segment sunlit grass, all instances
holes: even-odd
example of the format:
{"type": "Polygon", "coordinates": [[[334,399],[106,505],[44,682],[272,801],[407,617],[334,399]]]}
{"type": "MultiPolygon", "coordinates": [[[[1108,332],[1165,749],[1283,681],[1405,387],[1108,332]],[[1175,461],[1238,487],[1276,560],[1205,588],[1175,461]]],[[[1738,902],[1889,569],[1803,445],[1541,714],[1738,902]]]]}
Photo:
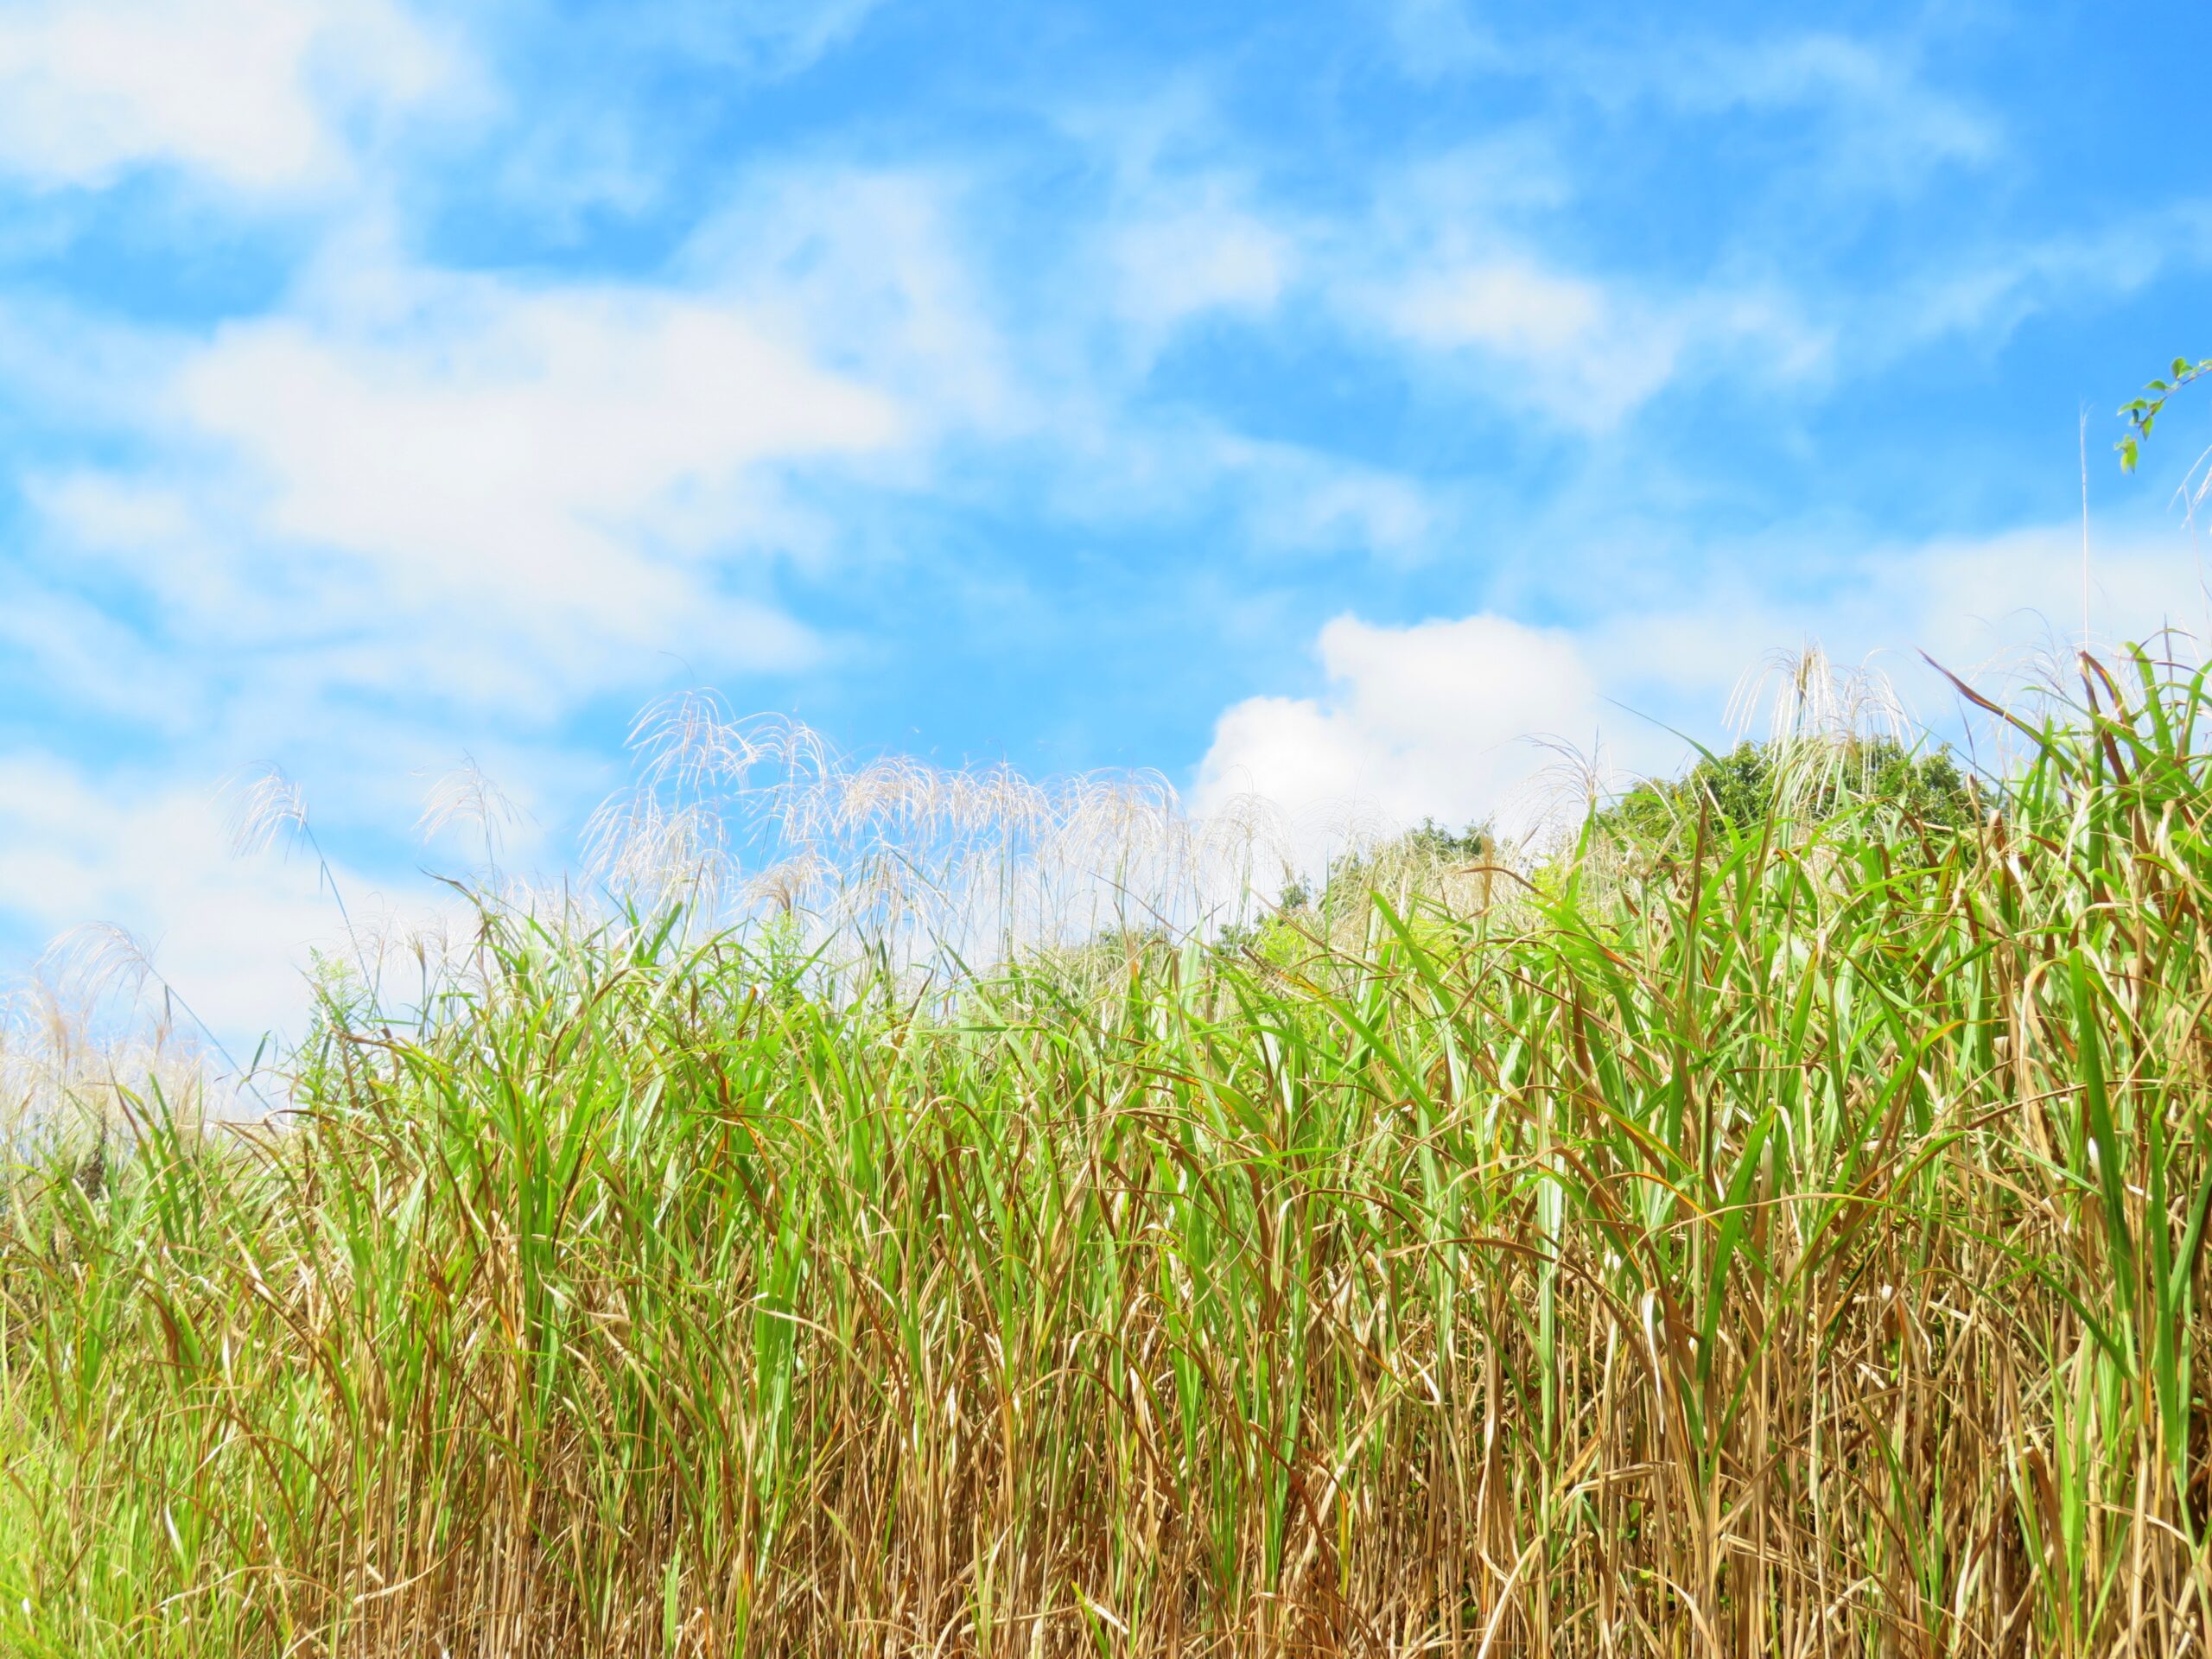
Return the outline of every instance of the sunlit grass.
{"type": "Polygon", "coordinates": [[[2023,733],[2029,761],[1961,828],[1922,823],[1878,799],[1819,822],[1700,820],[1659,848],[1605,846],[1486,878],[1487,906],[1386,896],[1325,938],[1276,925],[1235,951],[1120,932],[1111,950],[1032,956],[922,993],[886,959],[795,970],[771,935],[688,930],[652,906],[608,921],[485,902],[480,937],[413,1026],[341,1005],[297,1059],[296,1116],[250,1135],[190,1134],[142,1102],[128,1158],[41,1166],[10,1190],[0,1380],[0,1648],[48,1655],[960,1653],[2182,1654],[2207,1642],[2212,1428],[2201,1295],[2212,1173],[2212,827],[2202,677],[2135,660],[2061,721],[2023,733]]]}

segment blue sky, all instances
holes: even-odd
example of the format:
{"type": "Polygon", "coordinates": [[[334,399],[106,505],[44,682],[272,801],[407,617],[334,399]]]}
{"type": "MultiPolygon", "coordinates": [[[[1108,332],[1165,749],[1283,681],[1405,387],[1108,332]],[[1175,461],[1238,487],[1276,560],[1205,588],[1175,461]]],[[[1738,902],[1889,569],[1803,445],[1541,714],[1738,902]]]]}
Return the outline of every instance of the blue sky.
{"type": "Polygon", "coordinates": [[[1815,637],[1846,660],[1882,651],[1929,721],[1944,714],[1910,648],[1988,674],[2081,622],[2081,416],[2088,411],[2093,630],[2107,638],[2205,618],[2199,549],[2171,495],[2212,432],[2212,408],[2178,405],[2135,480],[2113,464],[2113,407],[2173,353],[2212,351],[2212,123],[2189,77],[2212,57],[2212,11],[2200,5],[1636,6],[1077,4],[327,0],[0,0],[0,966],[20,971],[57,931],[95,918],[131,927],[231,1029],[285,1005],[300,945],[332,930],[310,867],[228,855],[211,791],[244,765],[275,761],[297,779],[352,898],[404,906],[462,852],[411,836],[428,780],[469,753],[528,810],[515,857],[559,869],[586,812],[621,779],[624,727],[656,695],[708,683],[740,707],[792,710],[846,747],[1065,769],[1156,766],[1201,805],[1249,786],[1295,803],[1359,797],[1396,816],[1479,816],[1542,759],[1524,734],[1602,742],[1631,768],[1680,758],[1661,722],[1713,740],[1734,682],[1767,651],[1815,637]]]}

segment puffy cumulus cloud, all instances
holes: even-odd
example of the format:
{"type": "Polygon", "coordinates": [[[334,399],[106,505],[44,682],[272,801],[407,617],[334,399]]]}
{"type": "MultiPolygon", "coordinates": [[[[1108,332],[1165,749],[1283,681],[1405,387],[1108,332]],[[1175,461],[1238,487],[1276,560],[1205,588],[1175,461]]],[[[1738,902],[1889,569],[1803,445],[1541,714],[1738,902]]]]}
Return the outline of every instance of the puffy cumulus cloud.
{"type": "Polygon", "coordinates": [[[682,532],[656,514],[677,491],[715,492],[760,461],[877,448],[898,435],[896,410],[878,393],[819,369],[731,309],[675,296],[588,289],[536,293],[469,283],[429,296],[431,321],[332,332],[280,321],[230,328],[187,365],[175,390],[180,410],[196,435],[232,448],[266,489],[262,523],[277,537],[374,558],[382,578],[402,594],[481,601],[495,599],[525,613],[589,611],[598,624],[630,636],[688,596],[673,570],[630,554],[625,528],[682,532]]]}
{"type": "Polygon", "coordinates": [[[1351,817],[1404,825],[1430,816],[1455,823],[1493,815],[1546,766],[1548,756],[1529,739],[1548,737],[1589,746],[1600,710],[1599,677],[1571,635],[1488,613],[1392,628],[1341,615],[1323,627],[1317,645],[1327,686],[1314,698],[1260,696],[1242,701],[1221,715],[1198,772],[1194,797],[1201,810],[1220,810],[1238,795],[1258,795],[1286,810],[1302,828],[1299,851],[1309,859],[1325,852],[1330,833],[1351,817]]]}
{"type": "Polygon", "coordinates": [[[189,170],[229,187],[257,192],[296,190],[343,173],[351,157],[350,129],[458,82],[461,74],[452,46],[393,0],[31,0],[0,10],[0,168],[41,186],[104,186],[134,166],[162,165],[189,170]]]}

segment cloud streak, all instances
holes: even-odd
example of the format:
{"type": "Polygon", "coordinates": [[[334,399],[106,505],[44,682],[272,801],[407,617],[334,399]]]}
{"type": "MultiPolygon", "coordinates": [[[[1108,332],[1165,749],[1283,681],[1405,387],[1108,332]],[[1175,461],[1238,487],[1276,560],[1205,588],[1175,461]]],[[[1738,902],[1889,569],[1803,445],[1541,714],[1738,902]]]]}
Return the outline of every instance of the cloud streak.
{"type": "Polygon", "coordinates": [[[449,42],[393,0],[201,0],[188,8],[152,0],[35,0],[0,11],[0,168],[42,188],[104,188],[137,167],[170,167],[249,194],[291,194],[334,181],[352,170],[359,130],[454,86],[462,73],[449,42]]]}

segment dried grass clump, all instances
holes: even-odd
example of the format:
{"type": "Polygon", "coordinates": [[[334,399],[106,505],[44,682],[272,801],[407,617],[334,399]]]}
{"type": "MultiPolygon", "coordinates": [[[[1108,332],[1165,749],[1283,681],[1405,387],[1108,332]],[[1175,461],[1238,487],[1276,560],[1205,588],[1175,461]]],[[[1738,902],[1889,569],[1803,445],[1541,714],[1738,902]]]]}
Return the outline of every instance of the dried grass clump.
{"type": "Polygon", "coordinates": [[[238,1094],[238,1079],[211,1068],[194,1016],[156,972],[141,942],[120,928],[95,924],[67,932],[44,953],[31,980],[0,1002],[0,1142],[11,1173],[30,1160],[56,1160],[100,1168],[132,1140],[134,1119],[151,1109],[187,1133],[229,1108],[238,1094]]]}

